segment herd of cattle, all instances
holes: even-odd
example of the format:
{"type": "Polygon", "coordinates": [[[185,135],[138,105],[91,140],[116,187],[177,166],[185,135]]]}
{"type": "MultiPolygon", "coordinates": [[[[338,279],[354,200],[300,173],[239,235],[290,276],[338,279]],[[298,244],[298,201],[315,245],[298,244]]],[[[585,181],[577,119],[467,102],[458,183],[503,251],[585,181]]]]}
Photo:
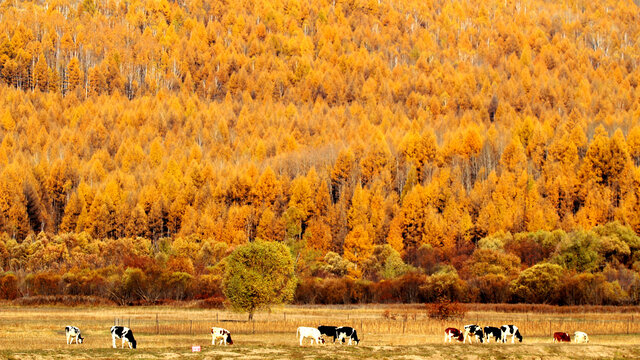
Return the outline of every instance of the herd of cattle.
{"type": "MultiPolygon", "coordinates": [[[[474,341],[481,343],[490,343],[492,339],[496,342],[507,343],[509,336],[513,344],[517,338],[520,343],[524,339],[516,325],[505,325],[498,327],[487,326],[483,328],[477,325],[464,325],[464,331],[452,327],[445,329],[444,338],[445,343],[451,343],[454,339],[465,344],[468,338],[470,344],[474,341]]],[[[310,339],[310,344],[325,344],[325,337],[333,339],[334,344],[337,339],[340,344],[358,345],[360,341],[356,330],[350,327],[339,327],[322,325],[317,328],[309,327],[297,327],[296,336],[301,347],[304,339],[310,339]]],[[[127,343],[134,350],[138,346],[131,329],[123,326],[113,326],[110,331],[112,336],[112,347],[116,348],[116,339],[121,339],[123,349],[127,343]]],[[[228,330],[217,327],[211,327],[212,345],[219,341],[219,345],[233,345],[231,334],[228,330]]],[[[67,344],[71,344],[75,340],[76,344],[82,344],[84,340],[79,328],[74,326],[65,326],[67,344]]],[[[553,336],[553,342],[571,342],[570,334],[563,332],[555,332],[553,336]]],[[[585,332],[575,331],[574,336],[574,343],[589,343],[589,338],[585,332]]]]}
{"type": "MultiPolygon", "coordinates": [[[[474,324],[464,326],[464,331],[454,328],[449,328],[445,329],[444,338],[445,343],[450,342],[454,339],[464,343],[468,340],[472,344],[474,337],[476,342],[485,343],[490,343],[492,339],[497,343],[499,342],[506,343],[509,337],[511,337],[511,342],[515,344],[515,339],[522,343],[523,338],[517,326],[513,325],[505,325],[498,327],[487,326],[483,328],[474,324]]],[[[555,332],[553,336],[553,342],[570,342],[571,339],[568,333],[562,332],[555,332]]],[[[589,343],[588,334],[577,330],[574,334],[574,343],[589,343]]]]}
{"type": "MultiPolygon", "coordinates": [[[[311,345],[314,341],[318,344],[325,343],[323,336],[332,337],[335,344],[336,339],[341,343],[346,343],[350,345],[359,343],[359,341],[356,330],[350,327],[346,327],[326,326],[322,325],[317,328],[305,327],[299,327],[296,334],[302,347],[303,339],[307,338],[311,338],[311,345]]],[[[110,331],[112,336],[112,346],[116,349],[116,339],[122,339],[122,349],[127,344],[134,350],[137,346],[137,342],[134,337],[132,330],[127,327],[121,326],[113,326],[110,331]]],[[[233,344],[230,332],[223,328],[211,327],[212,345],[215,345],[218,340],[221,345],[233,344]]],[[[65,329],[67,344],[71,344],[74,340],[78,344],[82,344],[84,339],[79,328],[75,326],[66,326],[65,329]]]]}

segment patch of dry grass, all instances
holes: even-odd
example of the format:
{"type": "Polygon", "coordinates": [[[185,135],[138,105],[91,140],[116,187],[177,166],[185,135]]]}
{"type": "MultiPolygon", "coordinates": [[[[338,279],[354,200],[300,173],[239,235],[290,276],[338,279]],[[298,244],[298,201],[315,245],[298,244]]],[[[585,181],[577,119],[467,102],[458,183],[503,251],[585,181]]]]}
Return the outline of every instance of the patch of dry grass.
{"type": "Polygon", "coordinates": [[[309,307],[283,307],[257,314],[255,322],[246,322],[246,315],[221,311],[190,308],[161,307],[75,307],[27,307],[5,306],[0,308],[0,359],[78,359],[89,358],[104,359],[137,357],[152,359],[192,358],[199,359],[234,358],[333,358],[343,355],[350,358],[384,357],[389,358],[449,358],[453,357],[478,358],[599,358],[589,354],[596,354],[606,358],[640,356],[635,349],[640,343],[640,328],[635,321],[636,314],[620,313],[506,313],[491,311],[470,311],[462,321],[444,322],[429,319],[423,307],[413,306],[309,307]],[[524,344],[442,345],[443,329],[449,326],[461,328],[466,323],[476,323],[482,326],[490,325],[517,324],[525,338],[524,344]],[[321,324],[355,326],[362,341],[361,346],[353,347],[330,344],[323,346],[298,346],[295,331],[298,326],[317,326],[321,324]],[[112,349],[109,329],[115,321],[133,328],[139,347],[135,352],[125,349],[112,349]],[[576,330],[587,331],[591,341],[589,345],[553,344],[549,332],[564,331],[571,333],[576,330]],[[212,347],[209,330],[212,325],[225,327],[232,332],[235,346],[212,347]],[[75,325],[80,327],[86,339],[83,345],[66,345],[65,340],[64,325],[75,325]],[[204,350],[200,353],[190,353],[191,345],[200,345],[204,350]],[[388,313],[393,313],[396,320],[388,319],[388,313]]]}

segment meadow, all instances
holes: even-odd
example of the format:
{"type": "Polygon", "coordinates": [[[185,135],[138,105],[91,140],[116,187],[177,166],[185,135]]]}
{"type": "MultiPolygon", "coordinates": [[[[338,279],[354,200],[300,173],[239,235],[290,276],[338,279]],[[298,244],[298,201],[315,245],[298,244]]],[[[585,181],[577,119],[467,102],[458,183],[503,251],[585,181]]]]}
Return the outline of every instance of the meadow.
{"type": "Polygon", "coordinates": [[[637,312],[622,308],[592,309],[583,312],[548,309],[544,312],[523,311],[514,307],[471,306],[464,319],[445,322],[429,319],[422,305],[312,306],[287,306],[256,314],[253,322],[246,321],[246,315],[220,310],[160,306],[144,307],[32,307],[5,305],[0,307],[0,359],[173,359],[178,358],[201,359],[243,358],[254,359],[358,358],[419,359],[475,358],[490,359],[511,358],[534,359],[640,358],[640,326],[636,322],[637,312]],[[443,344],[443,329],[449,326],[461,328],[466,323],[476,323],[482,326],[512,323],[520,327],[525,340],[520,344],[443,344]],[[322,324],[348,325],[356,328],[362,340],[360,346],[324,345],[299,347],[295,334],[297,326],[317,326],[322,324]],[[115,322],[132,328],[138,342],[138,350],[112,349],[109,329],[115,322]],[[590,336],[590,344],[553,344],[549,332],[562,331],[571,333],[577,330],[586,331],[590,336]],[[224,327],[233,333],[234,346],[212,347],[208,328],[214,325],[224,327]],[[87,340],[81,345],[66,345],[65,340],[64,325],[77,325],[87,340]],[[201,345],[202,352],[192,353],[192,345],[201,345]]]}

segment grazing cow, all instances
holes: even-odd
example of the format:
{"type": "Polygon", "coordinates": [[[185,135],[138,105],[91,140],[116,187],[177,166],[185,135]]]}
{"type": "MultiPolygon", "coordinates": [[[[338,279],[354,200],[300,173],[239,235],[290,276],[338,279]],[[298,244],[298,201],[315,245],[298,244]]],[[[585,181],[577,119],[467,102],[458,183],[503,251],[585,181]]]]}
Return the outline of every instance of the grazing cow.
{"type": "Polygon", "coordinates": [[[456,338],[458,341],[463,342],[464,340],[464,336],[462,332],[459,329],[455,328],[446,328],[445,331],[444,342],[446,343],[447,342],[451,343],[452,342],[452,338],[456,338]]]}
{"type": "Polygon", "coordinates": [[[233,345],[233,341],[232,339],[229,331],[225,329],[217,327],[212,327],[211,329],[212,341],[212,345],[215,345],[216,340],[220,339],[220,345],[227,345],[227,343],[231,345],[233,345]]]}
{"type": "Polygon", "coordinates": [[[348,340],[348,345],[352,345],[352,342],[355,342],[356,345],[358,345],[360,340],[358,339],[356,330],[350,327],[340,327],[336,329],[336,331],[338,339],[341,343],[344,343],[347,338],[348,340]]]}
{"type": "Polygon", "coordinates": [[[564,332],[554,332],[553,337],[553,342],[571,342],[569,334],[564,332]]]}
{"type": "Polygon", "coordinates": [[[74,340],[75,338],[76,344],[82,344],[84,339],[82,336],[80,331],[78,327],[72,326],[66,326],[65,329],[67,344],[71,344],[74,340]]]}
{"type": "Polygon", "coordinates": [[[500,328],[502,332],[502,342],[505,343],[508,336],[511,335],[512,339],[512,343],[515,343],[515,338],[518,338],[519,342],[522,342],[523,338],[519,331],[518,327],[514,325],[504,325],[500,328]]]}
{"type": "Polygon", "coordinates": [[[116,348],[116,339],[122,339],[122,347],[124,349],[125,343],[129,343],[130,348],[136,349],[137,343],[134,337],[132,332],[129,328],[122,326],[113,326],[111,328],[112,340],[112,344],[113,348],[116,348]]]}
{"type": "Polygon", "coordinates": [[[465,325],[464,328],[464,338],[463,343],[465,343],[467,338],[469,339],[469,343],[472,343],[472,340],[471,335],[475,335],[476,341],[478,341],[482,344],[484,340],[484,336],[483,331],[481,327],[477,325],[465,325]]]}
{"type": "Polygon", "coordinates": [[[577,343],[588,343],[589,341],[588,335],[585,333],[580,331],[576,331],[574,334],[574,342],[577,343]]]}
{"type": "Polygon", "coordinates": [[[300,346],[302,346],[303,339],[306,338],[311,338],[311,344],[312,346],[315,339],[317,345],[321,343],[324,344],[324,340],[320,332],[321,331],[316,328],[306,327],[298,327],[297,330],[297,337],[299,338],[300,346]]]}
{"type": "Polygon", "coordinates": [[[500,328],[488,326],[484,328],[485,340],[488,344],[489,343],[491,338],[493,337],[496,342],[502,341],[502,331],[500,328]]]}
{"type": "Polygon", "coordinates": [[[328,326],[322,325],[318,327],[319,332],[320,330],[321,335],[325,335],[328,337],[332,337],[333,339],[333,343],[335,343],[337,336],[337,332],[336,334],[337,327],[335,326],[328,326]]]}

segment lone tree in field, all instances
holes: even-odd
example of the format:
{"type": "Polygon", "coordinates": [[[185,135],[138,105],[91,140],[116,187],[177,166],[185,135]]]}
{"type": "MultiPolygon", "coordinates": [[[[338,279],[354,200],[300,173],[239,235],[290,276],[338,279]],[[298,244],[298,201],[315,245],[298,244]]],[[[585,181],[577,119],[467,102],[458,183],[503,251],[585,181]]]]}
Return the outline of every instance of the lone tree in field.
{"type": "Polygon", "coordinates": [[[249,320],[253,320],[253,315],[256,310],[270,305],[284,303],[292,300],[297,282],[294,271],[294,262],[287,246],[280,243],[263,241],[259,240],[239,247],[227,258],[225,275],[223,281],[224,293],[231,303],[234,310],[249,312],[249,320]]]}

